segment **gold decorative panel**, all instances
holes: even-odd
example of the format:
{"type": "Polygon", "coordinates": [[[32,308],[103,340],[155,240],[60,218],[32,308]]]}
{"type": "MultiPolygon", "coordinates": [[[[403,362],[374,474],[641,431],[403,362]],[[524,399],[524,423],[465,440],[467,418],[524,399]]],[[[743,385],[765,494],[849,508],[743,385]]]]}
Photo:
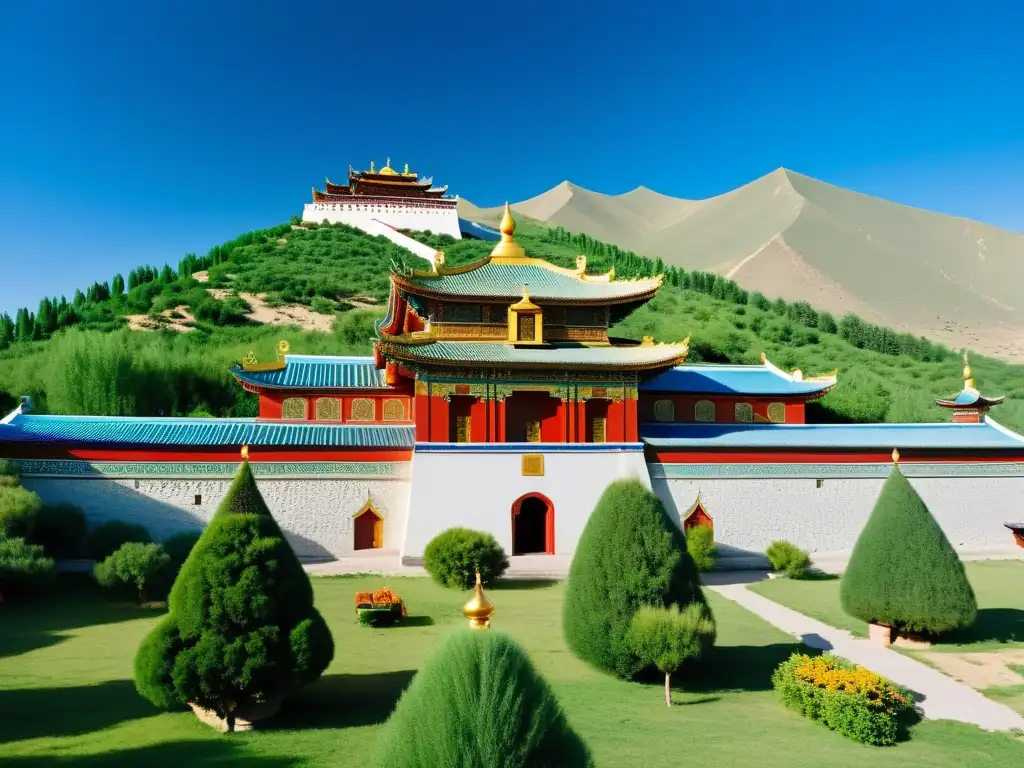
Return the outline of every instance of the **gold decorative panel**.
{"type": "Polygon", "coordinates": [[[535,341],[535,317],[531,314],[518,316],[518,339],[521,341],[535,341]]]}
{"type": "Polygon", "coordinates": [[[526,442],[537,443],[541,442],[541,425],[539,421],[526,421],[525,426],[526,442]]]}
{"type": "Polygon", "coordinates": [[[777,402],[769,405],[767,410],[768,420],[774,423],[784,423],[786,420],[785,403],[777,402]]]}
{"type": "Polygon", "coordinates": [[[734,407],[734,420],[737,422],[749,423],[753,422],[753,406],[749,403],[736,403],[734,407]]]}
{"type": "Polygon", "coordinates": [[[366,398],[357,398],[352,401],[351,418],[352,421],[373,421],[375,417],[374,403],[372,399],[366,398]]]}
{"type": "Polygon", "coordinates": [[[507,325],[456,324],[444,323],[435,323],[432,327],[434,337],[440,339],[506,339],[508,335],[507,325]]]}
{"type": "Polygon", "coordinates": [[[716,421],[715,405],[712,401],[703,400],[697,402],[694,409],[694,420],[698,422],[712,422],[716,421]]]}
{"type": "Polygon", "coordinates": [[[606,443],[606,418],[602,416],[592,418],[591,422],[592,436],[592,443],[606,443]]]}
{"type": "Polygon", "coordinates": [[[319,421],[341,421],[341,404],[339,399],[333,398],[321,397],[316,400],[315,409],[315,418],[319,421]]]}
{"type": "Polygon", "coordinates": [[[661,399],[654,402],[654,417],[656,421],[665,422],[671,422],[675,421],[675,406],[673,400],[661,399]]]}
{"type": "Polygon", "coordinates": [[[399,399],[392,398],[384,401],[383,408],[383,421],[387,422],[392,421],[402,421],[406,420],[406,411],[404,402],[399,399]]]}
{"type": "Polygon", "coordinates": [[[544,476],[544,456],[541,454],[523,454],[521,464],[521,471],[523,476],[544,476]]]}
{"type": "Polygon", "coordinates": [[[461,415],[456,417],[456,437],[455,442],[460,443],[467,443],[471,442],[471,417],[467,415],[461,415]]]}
{"type": "Polygon", "coordinates": [[[307,406],[305,398],[286,398],[282,403],[282,420],[307,420],[307,406]]]}

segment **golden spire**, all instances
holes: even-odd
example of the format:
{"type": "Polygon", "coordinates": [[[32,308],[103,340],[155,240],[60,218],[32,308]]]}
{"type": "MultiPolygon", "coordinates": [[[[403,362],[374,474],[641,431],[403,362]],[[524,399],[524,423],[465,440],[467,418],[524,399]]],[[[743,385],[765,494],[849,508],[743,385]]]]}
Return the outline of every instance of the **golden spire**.
{"type": "Polygon", "coordinates": [[[405,162],[404,166],[403,175],[408,175],[410,174],[409,169],[409,164],[405,162]]]}
{"type": "Polygon", "coordinates": [[[963,370],[963,376],[965,389],[974,389],[974,384],[972,370],[969,364],[968,353],[967,349],[964,349],[963,356],[964,367],[963,370]]]}
{"type": "Polygon", "coordinates": [[[494,610],[494,605],[485,595],[483,591],[480,572],[476,570],[476,582],[473,594],[463,608],[464,615],[469,621],[470,629],[486,629],[490,627],[490,617],[494,610]]]}
{"type": "Polygon", "coordinates": [[[894,464],[897,464],[899,462],[900,456],[898,449],[894,448],[892,452],[892,459],[894,464]]]}
{"type": "Polygon", "coordinates": [[[243,461],[247,461],[249,457],[249,449],[247,445],[243,445],[241,448],[241,457],[243,461]]]}
{"type": "Polygon", "coordinates": [[[391,169],[390,168],[390,157],[387,157],[386,160],[385,168],[391,169]]]}
{"type": "Polygon", "coordinates": [[[375,173],[375,170],[374,161],[371,160],[370,167],[370,173],[375,173]]]}
{"type": "Polygon", "coordinates": [[[515,222],[512,216],[509,204],[506,202],[503,216],[500,224],[501,240],[491,252],[491,258],[504,260],[523,259],[526,255],[522,247],[514,241],[515,222]]]}

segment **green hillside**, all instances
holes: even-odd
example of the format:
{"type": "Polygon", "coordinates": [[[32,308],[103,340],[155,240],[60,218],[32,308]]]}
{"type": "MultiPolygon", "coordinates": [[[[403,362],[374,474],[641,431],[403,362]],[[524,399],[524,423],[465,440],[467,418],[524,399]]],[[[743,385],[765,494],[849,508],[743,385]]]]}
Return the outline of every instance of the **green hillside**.
{"type": "MultiPolygon", "coordinates": [[[[72,299],[44,299],[37,311],[20,310],[15,318],[0,315],[0,410],[14,405],[16,395],[32,395],[38,412],[125,415],[255,415],[255,398],[239,388],[226,370],[251,349],[269,359],[279,338],[288,339],[295,354],[369,354],[373,322],[383,311],[392,264],[423,267],[425,263],[389,242],[340,225],[303,228],[287,224],[246,235],[211,250],[206,256],[187,255],[175,269],[146,267],[82,291],[72,299]],[[246,316],[250,308],[235,293],[265,294],[269,306],[298,304],[335,316],[333,334],[251,323],[246,316]],[[190,332],[127,330],[127,315],[175,313],[182,307],[195,319],[190,332]],[[222,299],[211,297],[210,288],[226,292],[222,299]]],[[[691,361],[758,363],[762,350],[782,369],[800,368],[807,376],[839,368],[839,385],[813,409],[812,420],[873,421],[944,421],[950,417],[932,401],[955,394],[961,388],[959,354],[927,341],[868,325],[853,316],[834,318],[803,303],[772,302],[719,276],[673,268],[588,238],[522,221],[515,235],[531,255],[572,267],[578,253],[587,253],[591,271],[602,272],[614,266],[619,278],[665,273],[665,283],[657,298],[612,330],[615,335],[636,338],[647,335],[670,342],[691,335],[691,361]]],[[[972,356],[975,377],[984,392],[1009,396],[994,415],[1003,424],[1024,432],[1024,367],[972,356]]],[[[445,251],[447,263],[455,266],[489,254],[492,244],[423,234],[414,236],[445,251]]]]}

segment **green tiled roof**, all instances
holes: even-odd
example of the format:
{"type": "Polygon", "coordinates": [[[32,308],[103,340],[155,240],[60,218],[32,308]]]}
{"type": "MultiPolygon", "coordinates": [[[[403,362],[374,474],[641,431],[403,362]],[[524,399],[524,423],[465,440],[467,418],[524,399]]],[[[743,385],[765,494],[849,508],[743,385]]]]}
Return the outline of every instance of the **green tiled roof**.
{"type": "Polygon", "coordinates": [[[464,362],[502,366],[551,366],[593,368],[654,368],[672,365],[685,355],[687,347],[683,345],[621,346],[548,345],[535,347],[496,343],[435,341],[427,344],[403,344],[387,343],[382,344],[384,354],[404,359],[428,363],[449,364],[464,362]]]}
{"type": "Polygon", "coordinates": [[[285,355],[285,369],[273,371],[246,371],[237,365],[231,371],[236,378],[251,385],[273,389],[307,389],[326,390],[349,389],[390,389],[385,382],[384,371],[376,368],[372,357],[351,357],[296,355],[285,355]]]}
{"type": "Polygon", "coordinates": [[[528,285],[530,297],[540,301],[563,299],[598,302],[617,301],[647,295],[657,290],[661,283],[656,279],[629,281],[591,282],[546,267],[539,263],[527,264],[488,263],[469,271],[432,277],[407,277],[400,280],[407,285],[433,293],[464,297],[496,298],[514,300],[522,297],[524,284],[528,285]]]}

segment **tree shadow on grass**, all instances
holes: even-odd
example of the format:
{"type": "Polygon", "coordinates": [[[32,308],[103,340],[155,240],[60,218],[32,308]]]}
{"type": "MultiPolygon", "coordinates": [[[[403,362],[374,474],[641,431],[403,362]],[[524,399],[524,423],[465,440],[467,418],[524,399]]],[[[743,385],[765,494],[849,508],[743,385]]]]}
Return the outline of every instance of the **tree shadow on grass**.
{"type": "Polygon", "coordinates": [[[61,577],[50,593],[36,596],[29,602],[6,602],[0,605],[0,623],[3,627],[0,637],[0,658],[17,655],[59,643],[64,639],[60,634],[82,627],[114,623],[163,615],[165,607],[143,607],[132,603],[114,602],[85,574],[68,574],[61,577]]]}
{"type": "Polygon", "coordinates": [[[281,712],[267,725],[274,730],[297,730],[343,728],[377,725],[386,721],[393,711],[399,699],[415,674],[414,669],[361,675],[343,674],[327,675],[287,700],[281,712]]]}
{"type": "Polygon", "coordinates": [[[937,639],[937,644],[967,644],[986,641],[993,641],[1002,643],[1017,642],[1024,642],[1024,610],[1009,608],[985,608],[978,611],[976,620],[970,627],[952,632],[937,639]]]}
{"type": "Polygon", "coordinates": [[[133,683],[127,680],[113,680],[91,685],[54,688],[27,688],[0,690],[0,712],[4,713],[0,720],[0,743],[47,737],[58,737],[79,735],[108,728],[123,722],[157,715],[158,711],[137,693],[133,683]]]}
{"type": "Polygon", "coordinates": [[[506,591],[532,590],[549,588],[559,583],[557,579],[546,579],[542,578],[532,579],[524,578],[520,579],[516,578],[503,578],[486,588],[487,590],[506,591]]]}
{"type": "Polygon", "coordinates": [[[705,658],[688,669],[684,668],[679,678],[680,687],[687,692],[708,694],[735,691],[763,691],[772,689],[771,676],[775,669],[794,652],[807,650],[799,642],[752,646],[714,646],[705,658]]]}
{"type": "Polygon", "coordinates": [[[421,627],[432,626],[436,623],[433,618],[429,616],[406,616],[400,623],[396,625],[396,628],[411,627],[421,627]]]}
{"type": "Polygon", "coordinates": [[[245,749],[244,744],[224,735],[216,739],[169,742],[138,748],[122,748],[99,754],[84,756],[47,756],[18,758],[17,765],[23,768],[108,768],[147,766],[146,768],[179,768],[184,765],[193,768],[204,768],[208,766],[243,765],[249,768],[286,768],[308,764],[306,759],[289,756],[267,756],[255,755],[245,749]]]}

